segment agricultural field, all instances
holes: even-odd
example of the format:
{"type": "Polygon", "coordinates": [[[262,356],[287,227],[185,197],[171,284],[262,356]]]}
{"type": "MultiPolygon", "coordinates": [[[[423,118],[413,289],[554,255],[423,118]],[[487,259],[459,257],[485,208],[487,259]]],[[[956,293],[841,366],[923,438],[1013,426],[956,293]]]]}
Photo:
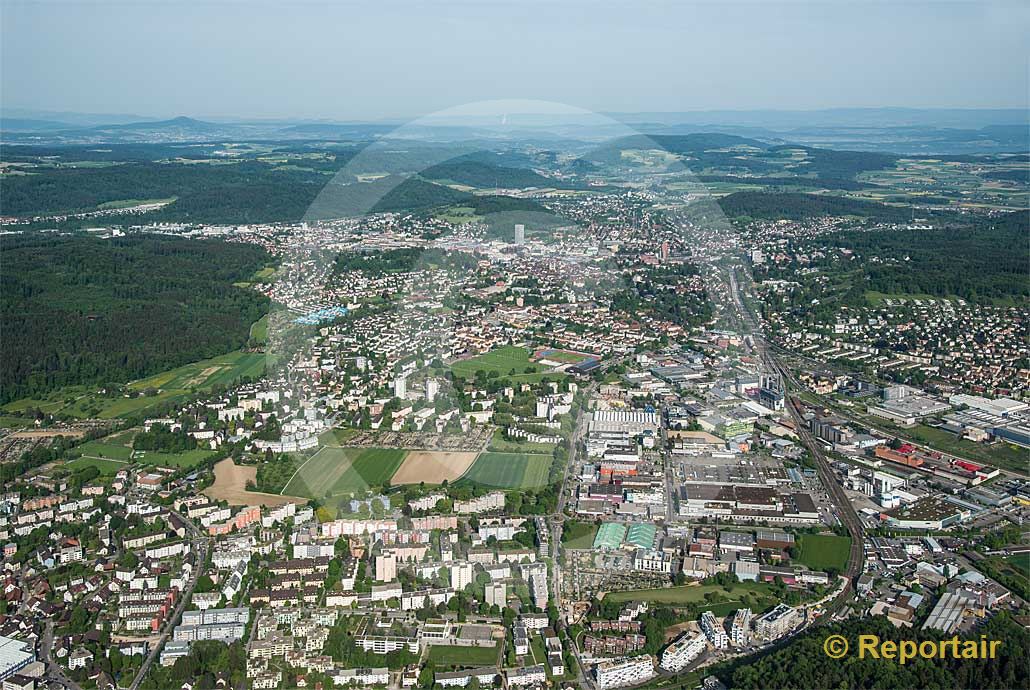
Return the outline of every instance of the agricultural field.
{"type": "MultiPolygon", "coordinates": [[[[477,371],[483,371],[488,374],[493,373],[520,381],[538,381],[550,372],[549,368],[530,362],[530,352],[524,348],[513,346],[508,346],[490,351],[469,359],[456,362],[451,365],[451,370],[455,375],[468,379],[474,378],[477,371]]],[[[554,373],[555,379],[564,375],[560,373],[554,373]]]]}
{"type": "Polygon", "coordinates": [[[849,537],[829,535],[802,534],[798,539],[800,546],[800,554],[798,560],[806,566],[814,570],[824,570],[835,568],[839,571],[845,570],[850,552],[851,542],[849,537]]]}
{"type": "Polygon", "coordinates": [[[236,465],[230,457],[215,464],[214,468],[215,482],[202,492],[215,501],[225,500],[229,505],[276,506],[291,502],[303,502],[302,498],[293,496],[247,491],[246,487],[247,483],[256,481],[256,467],[251,465],[236,465]]]}
{"type": "Polygon", "coordinates": [[[526,488],[538,488],[547,485],[552,456],[551,455],[519,453],[484,452],[461,478],[460,482],[477,484],[487,487],[507,489],[526,488]]]}
{"type": "Polygon", "coordinates": [[[269,318],[267,314],[254,323],[250,328],[249,339],[255,343],[259,343],[264,344],[267,340],[268,320],[269,318]]]}
{"type": "Polygon", "coordinates": [[[102,441],[107,444],[118,445],[131,446],[137,432],[136,430],[131,429],[125,431],[119,432],[103,438],[102,441]]]}
{"type": "Polygon", "coordinates": [[[11,429],[21,429],[31,425],[33,420],[22,417],[6,416],[0,415],[0,428],[11,429]]]}
{"type": "Polygon", "coordinates": [[[345,445],[348,440],[357,434],[359,430],[351,428],[332,428],[320,434],[318,439],[321,446],[339,447],[345,445]]]}
{"type": "Polygon", "coordinates": [[[472,207],[462,206],[450,206],[434,214],[434,217],[458,225],[474,222],[482,221],[483,216],[477,215],[472,207]]]}
{"type": "Polygon", "coordinates": [[[429,484],[440,484],[443,480],[453,481],[462,476],[476,460],[478,453],[472,452],[421,451],[420,450],[409,451],[401,465],[391,479],[391,484],[395,485],[424,483],[429,484]]]}
{"type": "Polygon", "coordinates": [[[433,645],[429,647],[428,659],[438,666],[455,666],[472,667],[493,666],[497,664],[499,652],[498,647],[473,647],[442,645],[433,645]]]}
{"type": "Polygon", "coordinates": [[[315,498],[327,496],[354,495],[364,494],[370,487],[383,485],[392,477],[405,458],[406,451],[399,449],[373,448],[345,448],[326,446],[309,458],[299,469],[284,489],[284,493],[315,498]]]}

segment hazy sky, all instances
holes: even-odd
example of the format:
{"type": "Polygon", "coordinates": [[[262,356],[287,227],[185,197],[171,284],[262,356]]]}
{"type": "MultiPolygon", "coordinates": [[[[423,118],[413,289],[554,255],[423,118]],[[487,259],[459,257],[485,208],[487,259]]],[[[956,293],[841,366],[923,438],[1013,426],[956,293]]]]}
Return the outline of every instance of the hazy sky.
{"type": "Polygon", "coordinates": [[[2,103],[3,107],[166,116],[302,117],[340,119],[409,118],[472,101],[513,98],[556,101],[591,110],[625,112],[724,109],[806,109],[859,106],[955,107],[1027,107],[1030,2],[927,2],[826,0],[822,2],[621,2],[591,1],[347,2],[20,2],[2,0],[2,103]]]}

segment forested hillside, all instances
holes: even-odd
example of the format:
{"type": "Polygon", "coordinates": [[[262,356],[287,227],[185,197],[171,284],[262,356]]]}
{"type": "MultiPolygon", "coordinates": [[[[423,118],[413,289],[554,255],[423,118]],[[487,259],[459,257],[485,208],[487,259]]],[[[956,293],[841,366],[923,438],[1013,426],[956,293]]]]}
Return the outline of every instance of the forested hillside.
{"type": "Polygon", "coordinates": [[[447,180],[474,187],[485,188],[505,188],[550,187],[561,186],[561,182],[541,175],[529,169],[497,166],[470,160],[460,160],[440,164],[427,169],[421,173],[424,178],[435,180],[447,180]]]}
{"type": "Polygon", "coordinates": [[[882,640],[927,640],[948,639],[944,635],[920,630],[897,629],[882,616],[826,627],[813,628],[785,647],[756,660],[735,664],[736,668],[727,679],[730,688],[746,690],[763,690],[767,688],[850,688],[854,689],[893,688],[1015,688],[1024,686],[1030,658],[1030,633],[1006,614],[1002,614],[988,622],[970,638],[978,641],[981,633],[991,640],[1001,640],[1003,644],[995,659],[981,660],[955,659],[913,659],[903,665],[894,660],[858,659],[858,634],[877,635],[882,640]],[[823,650],[824,641],[830,634],[842,634],[848,639],[851,652],[841,660],[828,660],[823,650]]]}
{"type": "Polygon", "coordinates": [[[859,290],[872,290],[889,294],[927,294],[943,297],[956,296],[972,301],[1030,297],[1030,264],[1026,261],[1030,247],[1030,211],[1008,213],[997,219],[986,219],[961,227],[930,230],[896,230],[888,232],[846,232],[830,236],[829,244],[854,251],[864,257],[881,257],[879,261],[863,261],[867,283],[859,290]]]}
{"type": "Polygon", "coordinates": [[[720,199],[719,204],[726,216],[733,218],[745,217],[755,219],[777,220],[781,219],[800,220],[826,215],[839,216],[851,215],[886,221],[901,222],[912,220],[912,209],[892,206],[842,197],[797,193],[735,192],[720,199]]]}
{"type": "Polygon", "coordinates": [[[3,183],[4,191],[0,206],[1,214],[20,216],[93,210],[102,204],[125,200],[144,200],[178,198],[176,202],[152,217],[156,220],[202,220],[208,222],[257,222],[273,220],[297,220],[329,179],[325,173],[311,171],[279,170],[261,163],[247,162],[231,165],[219,165],[142,162],[132,162],[104,167],[68,167],[41,171],[35,174],[6,176],[3,183]]]}
{"type": "Polygon", "coordinates": [[[121,383],[236,349],[246,344],[251,324],[267,312],[267,299],[254,291],[236,287],[232,283],[246,280],[270,260],[265,251],[254,245],[150,236],[106,240],[84,237],[27,236],[15,239],[5,238],[2,244],[3,270],[0,274],[0,320],[5,326],[0,343],[0,402],[42,394],[65,385],[121,383]]]}

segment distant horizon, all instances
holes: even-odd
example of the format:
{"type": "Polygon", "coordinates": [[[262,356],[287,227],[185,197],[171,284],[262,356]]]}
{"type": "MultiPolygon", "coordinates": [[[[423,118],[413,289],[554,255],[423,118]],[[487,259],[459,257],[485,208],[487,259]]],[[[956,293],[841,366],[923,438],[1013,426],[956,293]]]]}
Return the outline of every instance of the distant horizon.
{"type": "Polygon", "coordinates": [[[565,103],[596,113],[786,110],[813,111],[846,108],[1021,109],[1030,104],[1026,37],[1030,32],[1030,4],[1014,0],[858,2],[765,2],[565,0],[503,0],[479,4],[468,0],[270,3],[119,3],[90,0],[67,2],[0,3],[0,103],[54,112],[125,113],[160,119],[193,112],[204,118],[315,119],[354,122],[403,121],[463,104],[507,98],[565,103]]]}
{"type": "MultiPolygon", "coordinates": [[[[205,114],[188,109],[171,113],[144,114],[140,111],[124,113],[96,111],[58,110],[46,108],[2,105],[0,109],[0,118],[51,121],[74,125],[76,119],[90,119],[100,125],[160,123],[178,120],[187,120],[217,124],[273,124],[280,123],[303,124],[347,125],[405,124],[436,115],[432,113],[417,115],[370,118],[356,118],[325,116],[261,116],[241,114],[225,115],[205,114]]],[[[1011,124],[1030,122],[1030,108],[1018,107],[941,106],[927,107],[885,105],[881,106],[841,106],[818,108],[757,107],[753,108],[707,108],[670,110],[599,111],[587,114],[603,117],[609,117],[618,122],[629,122],[625,118],[696,116],[770,115],[797,116],[828,114],[948,114],[991,114],[1020,120],[1011,124]]],[[[528,111],[517,113],[521,116],[554,116],[550,113],[528,111]]],[[[453,122],[460,118],[447,118],[439,122],[453,122]]],[[[544,126],[522,123],[523,127],[544,126]]],[[[712,121],[712,125],[729,124],[712,121]]],[[[670,121],[660,124],[681,124],[670,121]]],[[[424,126],[434,126],[429,121],[424,126]]],[[[900,124],[880,126],[905,126],[900,124]]],[[[707,124],[693,122],[683,124],[707,124]]]]}

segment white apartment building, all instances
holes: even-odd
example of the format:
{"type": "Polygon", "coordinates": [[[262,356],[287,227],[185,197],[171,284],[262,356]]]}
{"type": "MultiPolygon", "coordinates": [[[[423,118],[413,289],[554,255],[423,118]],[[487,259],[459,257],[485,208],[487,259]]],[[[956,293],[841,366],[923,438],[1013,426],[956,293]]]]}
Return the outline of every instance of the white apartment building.
{"type": "Polygon", "coordinates": [[[703,634],[688,632],[684,633],[668,647],[663,652],[660,665],[663,669],[674,673],[682,670],[703,653],[707,645],[706,638],[703,634]]]}
{"type": "Polygon", "coordinates": [[[702,615],[700,621],[701,628],[705,635],[713,646],[717,649],[724,649],[728,647],[729,643],[729,638],[720,621],[714,615],[711,611],[705,611],[702,615]]]}
{"type": "Polygon", "coordinates": [[[654,677],[654,658],[649,655],[622,661],[606,662],[598,665],[594,670],[597,686],[601,690],[642,683],[654,677]]]}
{"type": "Polygon", "coordinates": [[[730,634],[731,640],[734,646],[741,647],[746,646],[750,640],[752,612],[747,608],[736,610],[731,626],[730,634]]]}

